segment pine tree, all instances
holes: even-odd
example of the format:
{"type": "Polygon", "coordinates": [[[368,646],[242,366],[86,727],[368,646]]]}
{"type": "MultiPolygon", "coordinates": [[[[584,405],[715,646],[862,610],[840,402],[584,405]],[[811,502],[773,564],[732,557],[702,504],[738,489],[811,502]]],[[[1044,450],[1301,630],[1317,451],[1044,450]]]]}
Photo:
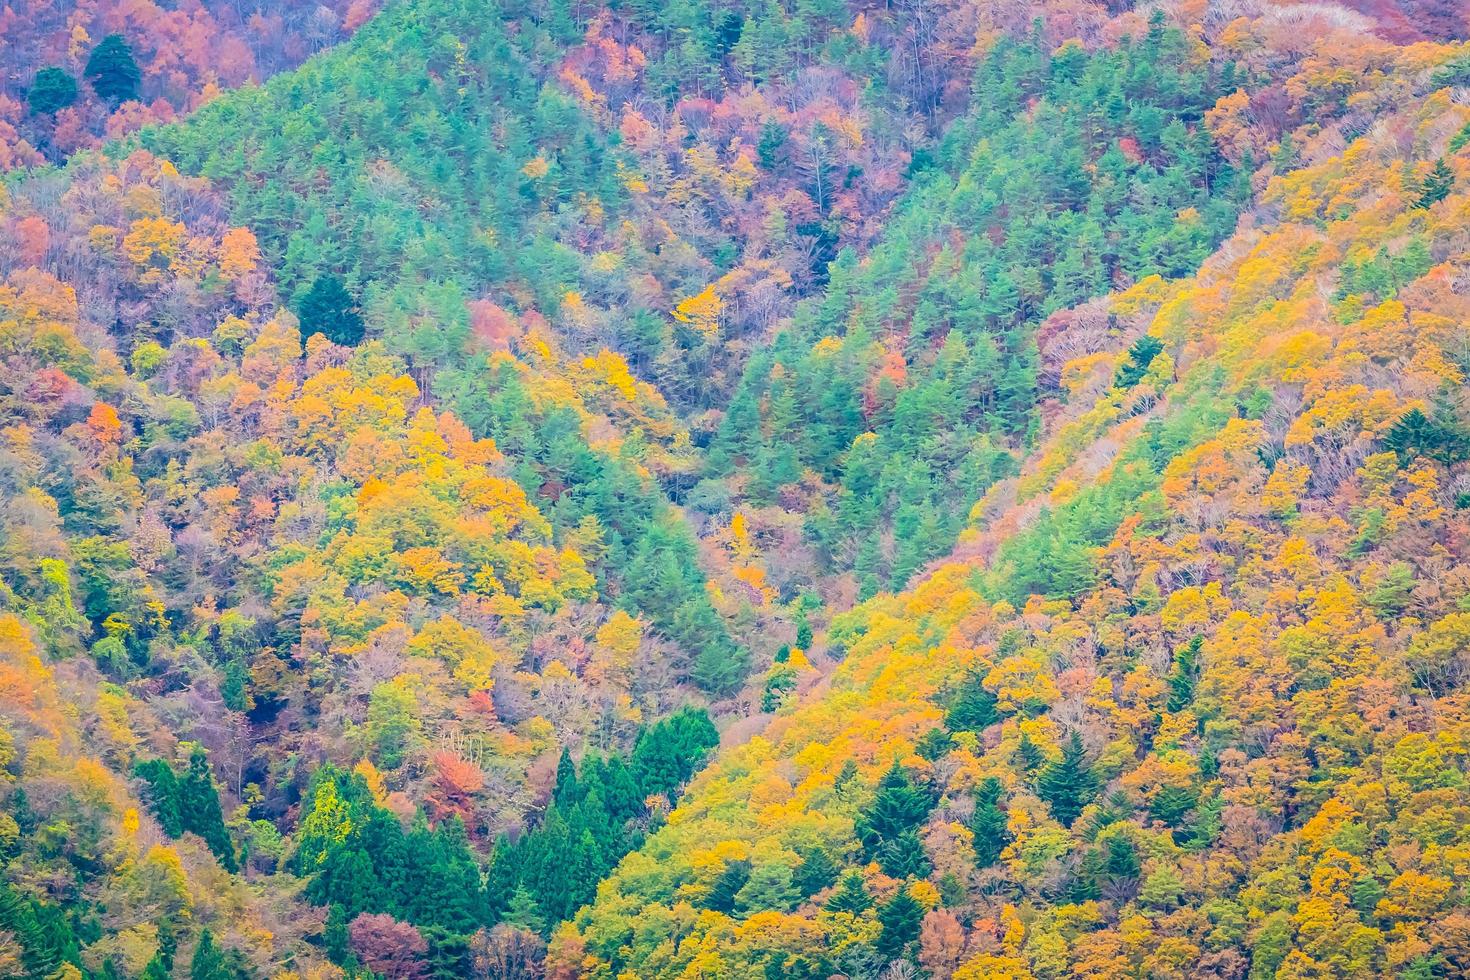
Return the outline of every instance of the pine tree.
{"type": "Polygon", "coordinates": [[[838,867],[823,848],[815,847],[806,852],[802,862],[794,873],[793,882],[802,898],[807,898],[833,885],[838,879],[838,867]]]}
{"type": "Polygon", "coordinates": [[[876,854],[883,843],[896,840],[905,833],[914,829],[927,817],[933,803],[928,792],[914,784],[907,772],[896,760],[879,782],[875,799],[868,812],[859,819],[857,829],[859,838],[870,854],[876,854]]]}
{"type": "Polygon", "coordinates": [[[879,846],[874,854],[885,874],[897,878],[923,878],[933,869],[916,830],[911,829],[903,832],[894,838],[886,840],[879,846]]]}
{"type": "Polygon", "coordinates": [[[530,932],[541,934],[546,930],[546,922],[536,897],[523,884],[519,884],[510,898],[509,905],[502,921],[530,932]]]}
{"type": "Polygon", "coordinates": [[[977,788],[975,796],[975,807],[969,825],[974,837],[973,843],[979,866],[983,868],[995,864],[1000,858],[1002,852],[1012,839],[1008,829],[1008,817],[1001,805],[1003,786],[999,779],[988,776],[977,788]]]}
{"type": "Polygon", "coordinates": [[[1198,657],[1203,647],[1203,637],[1195,636],[1176,652],[1173,666],[1168,678],[1170,692],[1166,703],[1167,711],[1178,713],[1193,702],[1198,671],[1198,657]]]}
{"type": "Polygon", "coordinates": [[[1016,764],[1021,771],[1028,774],[1034,772],[1042,766],[1045,761],[1045,756],[1043,752],[1027,734],[1023,732],[1019,741],[1016,754],[1016,764]]]}
{"type": "Polygon", "coordinates": [[[801,897],[793,881],[793,870],[783,862],[772,862],[756,865],[751,871],[748,879],[735,896],[735,907],[745,915],[767,910],[789,912],[801,897]]]}
{"type": "Polygon", "coordinates": [[[85,67],[84,74],[99,97],[115,105],[138,98],[141,74],[130,46],[120,34],[108,34],[92,52],[85,67]]]}
{"type": "Polygon", "coordinates": [[[323,947],[330,962],[347,969],[353,958],[350,943],[349,922],[344,905],[334,904],[329,907],[323,935],[323,947]]]}
{"type": "Polygon", "coordinates": [[[953,748],[953,739],[947,730],[940,727],[933,727],[916,742],[915,753],[927,761],[934,762],[946,755],[953,748]]]}
{"type": "Polygon", "coordinates": [[[873,902],[866,889],[860,872],[851,869],[843,878],[839,889],[826,903],[826,910],[834,912],[845,912],[855,915],[860,915],[872,908],[873,902]]]}
{"type": "Polygon", "coordinates": [[[1128,360],[1119,367],[1115,380],[1115,385],[1120,388],[1131,388],[1143,379],[1151,363],[1164,349],[1163,343],[1157,338],[1146,334],[1138,339],[1129,350],[1128,360]]]}
{"type": "Polygon", "coordinates": [[[1452,191],[1455,178],[1454,173],[1444,158],[1440,157],[1422,183],[1414,207],[1418,209],[1428,209],[1447,198],[1452,191]]]}
{"type": "Polygon", "coordinates": [[[981,731],[1001,719],[997,708],[997,698],[983,684],[982,678],[977,674],[970,674],[960,686],[946,712],[945,724],[952,731],[981,731]]]}
{"type": "Polygon", "coordinates": [[[1082,810],[1096,795],[1099,788],[1097,776],[1086,761],[1085,750],[1079,733],[1074,730],[1063,750],[1061,758],[1047,766],[1038,777],[1036,784],[1037,795],[1049,805],[1054,818],[1069,828],[1082,810]]]}
{"type": "Polygon", "coordinates": [[[180,787],[177,775],[172,767],[163,759],[154,759],[138,762],[134,767],[134,774],[149,784],[147,796],[149,807],[165,833],[173,839],[183,834],[185,828],[180,809],[180,787]]]}
{"type": "Polygon", "coordinates": [[[337,277],[323,274],[317,278],[302,299],[297,311],[303,334],[308,335],[320,332],[331,342],[347,346],[354,346],[363,340],[365,329],[356,301],[337,277]]]}
{"type": "Polygon", "coordinates": [[[210,930],[206,927],[201,933],[190,966],[190,980],[246,980],[250,975],[238,950],[223,950],[217,946],[210,930]]]}
{"type": "Polygon", "coordinates": [[[924,913],[924,909],[905,886],[878,910],[877,917],[882,927],[876,946],[879,952],[890,957],[900,957],[911,942],[917,940],[924,913]]]}
{"type": "Polygon", "coordinates": [[[575,766],[571,758],[569,748],[563,746],[557,769],[555,787],[553,794],[553,800],[560,806],[565,808],[573,805],[577,798],[577,782],[575,766]]]}
{"type": "Polygon", "coordinates": [[[27,95],[28,104],[33,112],[44,114],[53,114],[73,104],[77,100],[78,90],[75,78],[60,67],[51,66],[40,69],[36,74],[27,95]]]}
{"type": "Polygon", "coordinates": [[[736,909],[736,897],[750,879],[753,865],[747,860],[728,861],[715,880],[703,904],[708,909],[729,914],[736,909]]]}
{"type": "Polygon", "coordinates": [[[179,812],[184,829],[198,834],[206,843],[226,870],[233,872],[239,870],[232,840],[224,824],[220,803],[206,754],[201,747],[196,747],[191,754],[188,770],[179,781],[179,812]]]}

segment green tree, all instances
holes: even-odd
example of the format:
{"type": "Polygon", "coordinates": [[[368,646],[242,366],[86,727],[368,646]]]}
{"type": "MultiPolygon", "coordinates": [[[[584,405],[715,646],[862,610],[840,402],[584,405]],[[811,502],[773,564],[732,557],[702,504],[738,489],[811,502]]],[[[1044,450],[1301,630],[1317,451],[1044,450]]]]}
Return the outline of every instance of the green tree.
{"type": "Polygon", "coordinates": [[[354,346],[363,340],[365,328],[357,303],[340,279],[330,273],[317,277],[300,302],[297,311],[303,333],[308,335],[319,332],[332,342],[346,346],[354,346]]]}
{"type": "Polygon", "coordinates": [[[808,851],[794,873],[793,882],[802,898],[807,898],[831,886],[837,881],[839,870],[824,848],[814,847],[808,851]]]}
{"type": "Polygon", "coordinates": [[[537,900],[523,883],[517,887],[511,897],[508,909],[503,918],[504,922],[534,933],[543,934],[546,928],[546,921],[537,900]]]}
{"type": "Polygon", "coordinates": [[[875,946],[879,952],[890,957],[902,956],[909,944],[918,938],[924,912],[923,906],[913,897],[908,888],[904,886],[892,898],[880,907],[877,916],[882,928],[875,946]]]}
{"type": "Polygon", "coordinates": [[[1168,677],[1169,693],[1166,705],[1168,712],[1179,712],[1192,703],[1194,699],[1199,667],[1198,660],[1203,644],[1203,637],[1195,636],[1176,651],[1172,668],[1168,677]]]}
{"type": "Polygon", "coordinates": [[[855,915],[860,915],[872,908],[873,902],[865,886],[860,872],[851,869],[843,878],[839,888],[826,904],[826,909],[835,912],[845,912],[855,915]]]}
{"type": "Polygon", "coordinates": [[[226,870],[233,872],[239,870],[232,840],[224,824],[221,807],[206,754],[202,748],[196,746],[191,754],[189,768],[179,782],[178,805],[183,828],[198,834],[206,843],[226,870]]]}
{"type": "Polygon", "coordinates": [[[1012,840],[1008,827],[1007,813],[1002,806],[1003,786],[998,778],[988,777],[977,787],[975,795],[975,807],[969,825],[974,837],[973,843],[979,866],[983,868],[997,863],[1004,849],[1012,840]]]}
{"type": "Polygon", "coordinates": [[[134,767],[134,774],[145,781],[149,787],[146,797],[149,807],[165,833],[173,839],[183,834],[185,828],[180,810],[180,789],[178,777],[172,766],[162,759],[139,761],[134,767]]]}
{"type": "Polygon", "coordinates": [[[190,980],[247,980],[252,974],[239,950],[223,950],[216,944],[211,931],[206,927],[201,934],[190,963],[190,980]]]}
{"type": "Polygon", "coordinates": [[[1447,198],[1452,191],[1455,179],[1453,170],[1449,166],[1444,158],[1440,157],[1420,185],[1418,194],[1413,206],[1418,209],[1428,209],[1447,198]]]}
{"type": "Polygon", "coordinates": [[[751,879],[752,863],[746,860],[735,860],[726,863],[712,885],[704,903],[705,908],[729,914],[737,907],[737,896],[751,879]]]}
{"type": "Polygon", "coordinates": [[[115,105],[138,98],[141,74],[130,46],[120,34],[109,34],[92,50],[84,70],[84,75],[99,97],[115,105]]]}
{"type": "Polygon", "coordinates": [[[41,69],[36,73],[27,96],[28,104],[33,112],[44,114],[52,114],[73,104],[77,100],[78,90],[75,78],[61,67],[49,66],[41,69]]]}
{"type": "Polygon", "coordinates": [[[1085,806],[1093,800],[1099,789],[1098,777],[1086,760],[1086,753],[1079,733],[1075,729],[1064,747],[1061,758],[1045,767],[1036,780],[1036,794],[1050,806],[1053,817],[1069,828],[1085,806]]]}
{"type": "Polygon", "coordinates": [[[856,830],[868,856],[879,862],[885,872],[893,877],[922,876],[929,872],[929,862],[916,831],[933,807],[933,798],[926,788],[916,785],[905,769],[896,761],[880,780],[873,803],[858,820],[856,830]]]}
{"type": "Polygon", "coordinates": [[[977,674],[969,674],[959,687],[946,711],[945,724],[952,731],[981,731],[1000,719],[997,707],[997,697],[983,686],[982,678],[977,674]]]}

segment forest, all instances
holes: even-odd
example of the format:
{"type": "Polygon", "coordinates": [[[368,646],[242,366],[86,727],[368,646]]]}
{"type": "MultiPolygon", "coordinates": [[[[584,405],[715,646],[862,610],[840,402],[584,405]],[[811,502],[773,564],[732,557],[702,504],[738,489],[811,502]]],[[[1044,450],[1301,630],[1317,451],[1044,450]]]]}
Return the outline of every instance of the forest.
{"type": "Polygon", "coordinates": [[[0,976],[34,980],[717,980],[933,980],[1447,978],[1470,972],[1470,11],[1452,0],[1312,3],[1091,0],[682,0],[12,1],[0,21],[0,976]]]}

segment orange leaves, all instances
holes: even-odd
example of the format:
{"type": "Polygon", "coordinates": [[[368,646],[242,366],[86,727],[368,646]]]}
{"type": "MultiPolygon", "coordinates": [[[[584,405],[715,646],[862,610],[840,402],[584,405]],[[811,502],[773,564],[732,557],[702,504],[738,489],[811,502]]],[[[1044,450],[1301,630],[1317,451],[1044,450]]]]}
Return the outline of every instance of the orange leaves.
{"type": "Polygon", "coordinates": [[[475,764],[449,751],[438,751],[432,757],[433,773],[431,777],[433,788],[426,798],[434,820],[438,821],[454,815],[466,817],[474,807],[474,797],[484,788],[485,782],[484,772],[475,764]]]}
{"type": "Polygon", "coordinates": [[[115,409],[105,403],[97,402],[93,406],[86,420],[86,427],[98,444],[107,447],[116,447],[122,441],[122,424],[115,409]]]}
{"type": "Polygon", "coordinates": [[[229,279],[237,280],[254,272],[260,260],[261,256],[256,238],[248,228],[238,227],[229,230],[222,236],[219,247],[219,264],[221,272],[229,279]]]}

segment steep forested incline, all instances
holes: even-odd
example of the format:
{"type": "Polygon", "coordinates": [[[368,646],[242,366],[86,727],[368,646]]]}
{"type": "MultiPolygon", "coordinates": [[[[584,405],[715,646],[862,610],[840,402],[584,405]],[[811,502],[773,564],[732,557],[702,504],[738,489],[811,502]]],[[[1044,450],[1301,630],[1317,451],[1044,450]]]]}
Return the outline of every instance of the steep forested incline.
{"type": "Polygon", "coordinates": [[[902,595],[876,599],[837,619],[825,639],[846,652],[829,690],[783,711],[766,731],[698,777],[678,810],[553,942],[552,962],[584,976],[870,975],[906,955],[936,976],[1446,976],[1468,968],[1463,900],[1470,727],[1464,698],[1465,480],[1470,438],[1462,420],[1470,258],[1466,240],[1469,113],[1444,87],[1462,68],[1434,70],[1451,52],[1408,51],[1394,68],[1408,81],[1359,90],[1380,115],[1373,131],[1270,183],[1245,227],[1193,279],[1144,281],[1097,308],[1120,340],[1061,365],[1063,396],[1036,455],[977,505],[958,555],[902,595]]]}
{"type": "Polygon", "coordinates": [[[227,89],[251,83],[299,64],[308,57],[348,36],[377,11],[376,0],[329,0],[324,3],[271,0],[249,4],[151,2],[97,3],[69,0],[13,0],[0,10],[0,172],[49,162],[60,163],[71,153],[196,108],[227,89]]]}
{"type": "MultiPolygon", "coordinates": [[[[397,0],[343,43],[269,82],[215,97],[209,72],[168,77],[168,96],[196,113],[0,184],[0,976],[79,977],[823,976],[1178,975],[1448,974],[1460,969],[1460,608],[1465,143],[1470,54],[1449,45],[1397,45],[1397,27],[1333,7],[1129,10],[1078,0],[1025,4],[522,3],[517,0],[397,0]]],[[[170,31],[206,8],[93,12],[170,31]]],[[[328,37],[308,33],[256,53],[262,74],[328,37]]],[[[139,47],[146,91],[162,84],[169,49],[139,47]]],[[[111,133],[161,119],[121,107],[111,133]]],[[[25,34],[28,60],[56,45],[25,34]]]]}

